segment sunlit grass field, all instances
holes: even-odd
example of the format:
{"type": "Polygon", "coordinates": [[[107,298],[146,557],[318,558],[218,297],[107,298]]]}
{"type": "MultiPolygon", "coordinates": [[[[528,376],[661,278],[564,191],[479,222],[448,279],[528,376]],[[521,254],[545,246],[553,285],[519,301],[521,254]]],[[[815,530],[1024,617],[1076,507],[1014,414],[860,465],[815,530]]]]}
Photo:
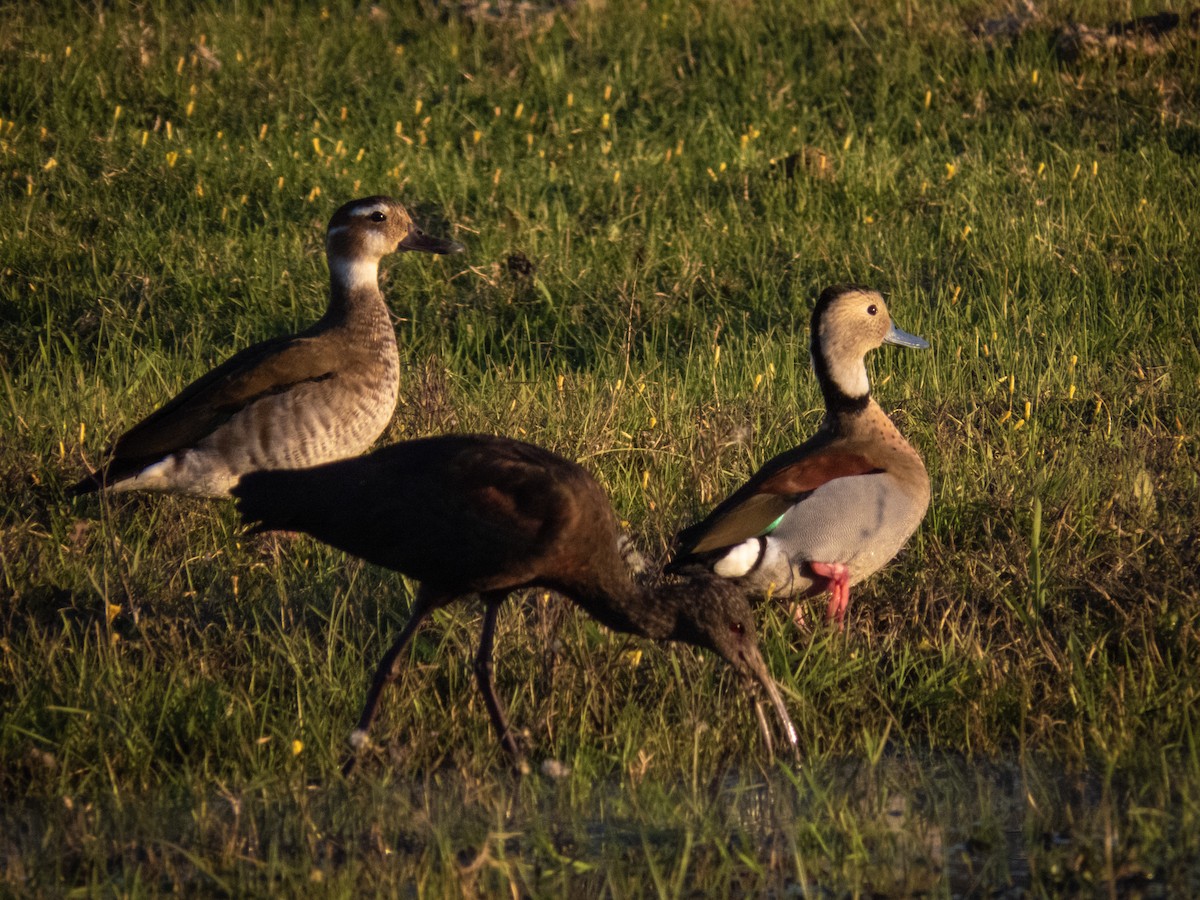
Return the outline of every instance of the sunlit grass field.
{"type": "Polygon", "coordinates": [[[1200,500],[1197,435],[1200,430],[1200,44],[1188,23],[1158,37],[1120,38],[1074,54],[1059,37],[1069,22],[1100,28],[1160,9],[1147,2],[1044,3],[1024,22],[1002,3],[428,2],[409,5],[196,4],[7,6],[0,24],[0,895],[117,895],[906,896],[1187,896],[1200,891],[1200,500]],[[822,286],[852,280],[885,289],[897,324],[930,340],[929,352],[884,348],[870,358],[876,396],[927,461],[934,498],[924,525],[894,564],[854,592],[846,633],[795,630],[781,607],[760,609],[763,648],[801,733],[802,761],[767,759],[747,696],[713,657],[618,636],[540,594],[506,607],[497,638],[497,686],[536,763],[559,762],[567,776],[511,774],[469,673],[481,615],[467,604],[436,614],[416,641],[407,675],[387,695],[373,755],[350,781],[336,771],[373,667],[405,619],[413,585],[308,540],[247,539],[230,504],[149,495],[70,501],[64,491],[119,433],[238,347],[315,321],[328,298],[323,227],[342,201],[378,192],[400,196],[429,230],[467,243],[463,257],[397,256],[384,263],[404,363],[400,405],[385,442],[453,430],[509,434],[553,448],[594,471],[647,555],[662,560],[672,534],[818,425],[822,404],[808,362],[808,312],[822,286]]]}

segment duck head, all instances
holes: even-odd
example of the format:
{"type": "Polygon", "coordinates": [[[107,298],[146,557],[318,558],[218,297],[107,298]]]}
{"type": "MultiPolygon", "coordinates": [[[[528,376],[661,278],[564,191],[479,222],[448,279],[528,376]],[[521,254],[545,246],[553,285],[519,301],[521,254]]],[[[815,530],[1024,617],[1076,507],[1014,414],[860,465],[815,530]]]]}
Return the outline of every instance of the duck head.
{"type": "Polygon", "coordinates": [[[397,200],[383,196],[374,196],[351,201],[340,207],[331,218],[327,232],[326,249],[331,271],[335,279],[348,286],[364,283],[376,286],[379,262],[385,256],[396,251],[417,251],[438,254],[462,253],[466,247],[455,241],[429,235],[418,227],[405,207],[397,200]]]}
{"type": "Polygon", "coordinates": [[[928,342],[897,327],[892,320],[885,301],[878,291],[858,285],[838,285],[824,289],[812,313],[811,348],[812,361],[828,405],[837,405],[830,400],[863,401],[869,394],[870,387],[864,360],[867,353],[887,343],[919,349],[929,348],[928,342]]]}

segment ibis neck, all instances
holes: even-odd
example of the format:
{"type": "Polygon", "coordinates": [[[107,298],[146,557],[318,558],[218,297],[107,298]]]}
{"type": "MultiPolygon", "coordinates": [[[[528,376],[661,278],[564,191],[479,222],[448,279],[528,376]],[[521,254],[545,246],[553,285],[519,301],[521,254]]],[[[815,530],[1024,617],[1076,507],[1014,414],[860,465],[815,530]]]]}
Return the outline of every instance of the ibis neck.
{"type": "Polygon", "coordinates": [[[590,615],[611,630],[657,640],[671,640],[677,637],[680,608],[684,593],[679,584],[662,584],[650,586],[639,583],[623,571],[606,579],[604,584],[559,586],[563,593],[570,597],[590,615]]]}

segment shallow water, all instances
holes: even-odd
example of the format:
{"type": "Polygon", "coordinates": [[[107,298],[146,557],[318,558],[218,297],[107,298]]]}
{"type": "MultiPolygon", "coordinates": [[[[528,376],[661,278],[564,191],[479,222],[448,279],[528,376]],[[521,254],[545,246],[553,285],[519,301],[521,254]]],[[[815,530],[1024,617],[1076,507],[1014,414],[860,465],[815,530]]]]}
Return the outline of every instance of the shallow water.
{"type": "Polygon", "coordinates": [[[630,774],[608,778],[476,775],[446,768],[413,780],[380,768],[352,781],[314,787],[298,781],[216,788],[197,794],[180,788],[136,796],[16,801],[0,812],[0,883],[21,891],[73,885],[233,893],[315,891],[365,885],[388,892],[612,896],[652,894],[805,897],[858,896],[1187,896],[1200,884],[1197,793],[1188,787],[1068,771],[1050,761],[970,760],[950,754],[887,754],[875,763],[848,759],[801,768],[727,769],[705,781],[659,781],[630,774]]]}

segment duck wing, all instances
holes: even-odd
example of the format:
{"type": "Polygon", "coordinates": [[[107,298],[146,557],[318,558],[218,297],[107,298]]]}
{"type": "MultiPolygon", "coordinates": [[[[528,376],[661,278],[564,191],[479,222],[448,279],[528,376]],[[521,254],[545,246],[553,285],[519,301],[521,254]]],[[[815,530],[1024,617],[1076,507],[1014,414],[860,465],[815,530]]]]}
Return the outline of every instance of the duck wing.
{"type": "Polygon", "coordinates": [[[680,531],[676,538],[676,547],[671,566],[681,565],[711,551],[736,544],[769,532],[783,515],[818,488],[836,479],[883,472],[884,468],[863,454],[836,444],[820,447],[805,445],[775,457],[767,463],[739,489],[717,506],[704,520],[680,531]]]}
{"type": "Polygon", "coordinates": [[[315,337],[288,336],[272,339],[242,350],[183,389],[179,394],[120,436],[107,454],[111,458],[101,470],[81,480],[74,490],[82,492],[122,478],[167,455],[195,445],[218,429],[236,414],[256,402],[283,393],[300,384],[324,381],[335,377],[339,367],[339,355],[335,347],[315,337]]]}

